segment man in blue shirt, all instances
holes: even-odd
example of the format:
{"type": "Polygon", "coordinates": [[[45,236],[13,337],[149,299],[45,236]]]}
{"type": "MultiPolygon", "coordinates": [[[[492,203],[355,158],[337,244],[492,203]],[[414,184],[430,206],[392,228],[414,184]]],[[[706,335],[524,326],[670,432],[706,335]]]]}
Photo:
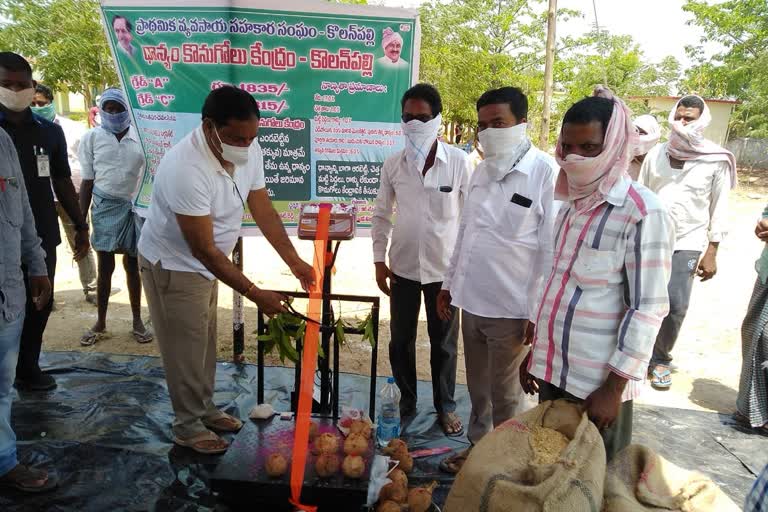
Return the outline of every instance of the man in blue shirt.
{"type": "Polygon", "coordinates": [[[27,283],[30,294],[29,299],[38,310],[45,308],[50,301],[51,285],[47,275],[45,255],[35,229],[35,221],[25,189],[25,182],[13,143],[5,131],[0,128],[0,241],[0,343],[0,487],[30,492],[38,492],[52,488],[54,484],[45,471],[19,465],[16,450],[16,439],[10,423],[13,394],[12,390],[25,314],[26,298],[24,276],[21,269],[22,264],[26,265],[27,283]]]}
{"type": "MultiPolygon", "coordinates": [[[[61,205],[75,224],[76,234],[75,261],[87,256],[89,245],[88,226],[79,206],[78,197],[71,179],[65,136],[60,126],[32,114],[30,106],[35,90],[31,67],[23,57],[11,52],[0,52],[0,125],[10,136],[15,147],[26,185],[26,190],[34,218],[38,236],[42,239],[42,247],[46,254],[45,258],[49,279],[53,284],[56,265],[56,247],[61,243],[52,186],[61,205]]],[[[41,349],[43,335],[53,304],[53,297],[40,310],[33,304],[27,292],[26,317],[22,335],[16,374],[16,387],[34,390],[47,390],[56,387],[55,380],[49,375],[41,372],[38,361],[41,349]]]]}

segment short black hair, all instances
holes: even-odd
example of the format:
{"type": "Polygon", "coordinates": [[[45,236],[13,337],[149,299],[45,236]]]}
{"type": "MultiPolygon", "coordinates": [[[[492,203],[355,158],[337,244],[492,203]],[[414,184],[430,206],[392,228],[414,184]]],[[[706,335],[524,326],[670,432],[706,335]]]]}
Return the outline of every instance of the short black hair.
{"type": "Polygon", "coordinates": [[[424,83],[419,83],[406,91],[403,96],[401,102],[401,109],[403,109],[406,101],[411,99],[422,100],[429,104],[432,112],[433,117],[435,117],[442,112],[443,107],[440,95],[436,88],[430,84],[424,83]]]}
{"type": "Polygon", "coordinates": [[[679,106],[687,108],[697,108],[701,114],[704,112],[705,105],[703,100],[697,96],[689,95],[682,98],[679,102],[679,106]]]}
{"type": "Polygon", "coordinates": [[[258,104],[252,95],[241,89],[227,85],[214,90],[207,96],[202,109],[202,119],[210,118],[218,126],[223,126],[233,119],[243,121],[248,120],[254,116],[260,120],[260,113],[258,104]]]}
{"type": "Polygon", "coordinates": [[[508,86],[487,91],[477,100],[476,107],[478,111],[485,106],[495,104],[509,104],[511,111],[519,123],[522,119],[526,119],[528,115],[528,101],[527,97],[520,88],[508,86]]]}
{"type": "Polygon", "coordinates": [[[563,124],[569,123],[578,124],[587,124],[596,121],[601,123],[604,136],[613,113],[614,101],[606,98],[593,96],[587,97],[577,102],[568,109],[563,118],[563,124]]]}
{"type": "Polygon", "coordinates": [[[114,25],[117,20],[122,19],[125,21],[126,27],[128,30],[132,32],[133,28],[133,26],[130,20],[129,20],[125,17],[121,15],[117,15],[113,17],[112,22],[112,26],[114,29],[114,25]]]}
{"type": "Polygon", "coordinates": [[[37,84],[36,89],[35,87],[35,92],[43,95],[48,101],[53,102],[54,100],[54,96],[52,90],[48,87],[42,84],[37,84]]]}
{"type": "Polygon", "coordinates": [[[11,52],[0,52],[0,67],[8,71],[17,72],[25,72],[29,74],[30,78],[32,77],[32,69],[28,61],[18,54],[11,52]]]}

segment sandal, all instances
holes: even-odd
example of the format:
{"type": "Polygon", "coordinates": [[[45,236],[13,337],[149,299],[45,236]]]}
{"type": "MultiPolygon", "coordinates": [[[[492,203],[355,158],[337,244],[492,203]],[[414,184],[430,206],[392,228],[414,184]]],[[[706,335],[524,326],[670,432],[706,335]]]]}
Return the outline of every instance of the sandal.
{"type": "Polygon", "coordinates": [[[95,331],[92,329],[88,329],[85,334],[84,333],[80,339],[80,344],[83,346],[93,346],[98,342],[109,337],[107,331],[95,331]]]}
{"type": "Polygon", "coordinates": [[[660,365],[656,365],[652,372],[651,386],[655,389],[660,390],[665,390],[670,388],[672,384],[671,379],[671,372],[669,366],[660,365]]]}
{"type": "Polygon", "coordinates": [[[466,461],[470,453],[472,448],[470,447],[445,459],[440,462],[439,467],[444,472],[455,475],[458,474],[466,461]]]}
{"type": "Polygon", "coordinates": [[[0,488],[11,489],[28,493],[40,493],[49,491],[55,489],[57,485],[56,481],[44,470],[36,469],[19,464],[0,478],[0,488]]]}
{"type": "Polygon", "coordinates": [[[238,432],[243,426],[242,421],[228,414],[222,412],[221,415],[213,419],[203,419],[203,424],[210,429],[222,432],[238,432]]]}
{"type": "Polygon", "coordinates": [[[445,435],[449,437],[461,437],[464,433],[464,427],[458,415],[454,411],[449,413],[444,413],[439,415],[439,422],[445,435]],[[458,427],[452,427],[458,423],[458,427]]]}
{"type": "Polygon", "coordinates": [[[149,328],[145,327],[144,331],[140,331],[135,329],[132,332],[133,337],[138,343],[142,344],[151,343],[154,339],[154,335],[153,331],[149,328]]]}
{"type": "Polygon", "coordinates": [[[186,439],[182,439],[177,436],[174,437],[173,442],[180,446],[189,448],[200,454],[209,455],[215,455],[225,453],[229,447],[229,443],[210,430],[207,430],[198,434],[186,439]]]}

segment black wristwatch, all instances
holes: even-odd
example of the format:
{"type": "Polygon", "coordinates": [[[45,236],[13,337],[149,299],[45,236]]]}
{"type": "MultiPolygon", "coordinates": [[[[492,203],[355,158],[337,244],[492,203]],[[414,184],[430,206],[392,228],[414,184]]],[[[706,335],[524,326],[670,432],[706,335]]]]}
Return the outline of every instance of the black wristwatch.
{"type": "Polygon", "coordinates": [[[75,230],[79,232],[82,231],[88,231],[89,229],[89,225],[86,223],[81,223],[83,224],[79,224],[75,225],[75,230]]]}

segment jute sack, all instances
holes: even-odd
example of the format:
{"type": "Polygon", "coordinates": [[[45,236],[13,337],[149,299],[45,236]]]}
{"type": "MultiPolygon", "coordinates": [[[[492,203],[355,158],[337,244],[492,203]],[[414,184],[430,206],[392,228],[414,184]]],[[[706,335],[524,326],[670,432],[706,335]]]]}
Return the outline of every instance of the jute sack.
{"type": "Polygon", "coordinates": [[[449,512],[600,512],[602,501],[606,464],[606,455],[603,442],[597,429],[576,404],[562,400],[547,402],[506,422],[484,437],[472,450],[449,493],[444,510],[449,512]],[[532,443],[532,429],[537,426],[551,428],[565,435],[570,441],[554,464],[543,465],[534,463],[535,455],[532,443]]]}
{"type": "Polygon", "coordinates": [[[617,455],[608,466],[605,489],[605,498],[604,511],[609,512],[667,512],[671,511],[690,512],[737,512],[741,510],[711,480],[698,472],[685,470],[673,464],[646,447],[639,445],[631,445],[617,455]]]}

